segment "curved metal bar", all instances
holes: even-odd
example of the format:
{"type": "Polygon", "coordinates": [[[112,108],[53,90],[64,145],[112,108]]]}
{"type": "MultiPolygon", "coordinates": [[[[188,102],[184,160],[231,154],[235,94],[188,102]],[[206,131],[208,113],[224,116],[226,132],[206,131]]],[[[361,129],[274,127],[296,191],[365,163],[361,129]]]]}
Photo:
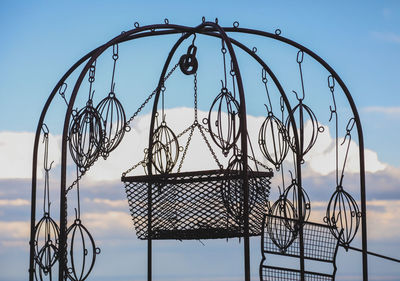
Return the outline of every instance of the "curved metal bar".
{"type": "Polygon", "coordinates": [[[46,115],[49,107],[55,96],[58,90],[68,77],[85,61],[95,52],[91,50],[91,52],[84,56],[79,60],[66,72],[53,89],[44,106],[41,113],[35,135],[33,155],[32,168],[32,178],[31,201],[31,222],[30,245],[30,251],[29,274],[29,280],[32,281],[34,280],[34,261],[33,257],[34,253],[34,232],[36,217],[36,199],[37,177],[37,169],[38,149],[40,137],[41,129],[46,115]]]}

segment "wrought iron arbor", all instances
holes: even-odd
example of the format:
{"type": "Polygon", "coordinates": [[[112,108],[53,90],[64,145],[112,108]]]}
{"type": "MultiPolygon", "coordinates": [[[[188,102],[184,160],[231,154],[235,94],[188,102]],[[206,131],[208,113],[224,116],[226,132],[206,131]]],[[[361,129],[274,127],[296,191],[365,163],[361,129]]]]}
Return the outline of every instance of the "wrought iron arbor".
{"type": "Polygon", "coordinates": [[[124,32],[86,55],[70,68],[53,89],[42,111],[36,132],[33,157],[30,256],[30,280],[86,280],[93,268],[99,249],[81,218],[79,184],[81,179],[100,157],[106,159],[123,140],[135,118],[147,104],[153,103],[149,128],[149,137],[144,159],[122,174],[122,178],[138,237],[148,241],[148,280],[152,280],[152,239],[206,239],[244,237],[244,255],[245,281],[250,280],[250,258],[249,237],[263,233],[265,217],[267,222],[266,228],[275,248],[282,252],[290,248],[294,240],[298,242],[299,280],[306,280],[304,260],[309,258],[305,244],[308,234],[319,225],[308,222],[312,205],[303,185],[302,169],[307,162],[306,155],[313,149],[318,137],[325,130],[306,95],[303,62],[306,55],[326,71],[327,87],[330,106],[330,121],[335,132],[334,157],[336,182],[323,219],[331,236],[340,245],[348,249],[361,225],[363,280],[368,280],[364,148],[362,129],[356,107],[348,89],[337,73],[319,56],[307,48],[282,36],[279,29],[272,33],[240,27],[237,21],[231,27],[221,27],[217,21],[209,22],[204,19],[196,28],[171,24],[167,20],[161,24],[140,27],[136,22],[134,29],[124,32]],[[180,35],[169,52],[154,90],[129,120],[115,88],[116,71],[119,58],[119,47],[122,43],[148,37],[168,36],[175,34],[180,35]],[[278,76],[258,54],[256,48],[251,49],[234,36],[242,34],[268,38],[295,48],[301,88],[289,96],[278,76]],[[49,175],[50,169],[47,146],[49,133],[45,120],[49,108],[58,93],[67,105],[62,134],[60,190],[60,225],[51,216],[49,197],[49,175]],[[201,47],[195,39],[200,36],[210,37],[221,42],[221,54],[223,61],[223,72],[220,89],[210,104],[208,115],[201,119],[198,109],[197,74],[202,65],[198,58],[201,47]],[[194,118],[181,133],[174,132],[165,110],[164,101],[167,97],[166,84],[175,71],[179,71],[194,80],[194,118]],[[254,141],[248,130],[245,85],[237,55],[239,51],[258,64],[260,76],[258,82],[262,81],[267,112],[254,141]],[[360,207],[344,186],[343,182],[353,129],[357,130],[360,200],[360,207]],[[196,132],[209,151],[211,160],[216,162],[217,168],[213,170],[182,171],[182,166],[196,132]],[[113,66],[109,94],[96,104],[94,97],[97,59],[108,49],[112,49],[113,66]],[[37,221],[37,180],[40,139],[43,134],[45,141],[45,179],[43,217],[37,221]],[[339,91],[346,100],[350,113],[344,130],[340,131],[336,101],[339,91]],[[73,222],[69,224],[67,213],[67,198],[75,188],[78,201],[73,222]],[[73,109],[85,78],[88,78],[88,98],[80,110],[73,109]],[[81,67],[68,100],[66,96],[66,80],[81,67]],[[67,183],[67,166],[71,159],[76,171],[76,178],[71,184],[67,183]],[[272,205],[269,201],[270,189],[277,189],[280,185],[279,197],[272,205]],[[346,149],[339,162],[339,135],[344,131],[343,145],[346,149]],[[144,174],[132,176],[128,174],[144,167],[144,174]],[[274,173],[281,178],[278,185],[270,181],[274,173]],[[185,42],[190,42],[185,52],[178,51],[185,42]],[[81,242],[81,253],[73,247],[81,242]],[[261,153],[254,153],[256,147],[261,153]],[[58,264],[58,273],[54,268],[58,264]]]}

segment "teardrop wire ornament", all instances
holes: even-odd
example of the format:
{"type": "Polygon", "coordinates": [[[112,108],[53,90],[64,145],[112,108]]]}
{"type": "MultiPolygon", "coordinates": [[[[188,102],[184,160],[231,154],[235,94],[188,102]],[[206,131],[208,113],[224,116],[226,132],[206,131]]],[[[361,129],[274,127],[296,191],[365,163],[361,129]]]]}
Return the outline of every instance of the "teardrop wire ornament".
{"type": "Polygon", "coordinates": [[[152,144],[152,149],[151,154],[152,164],[158,174],[167,174],[171,172],[175,166],[177,162],[179,157],[179,153],[181,149],[177,138],[175,134],[167,125],[165,120],[164,103],[164,97],[165,87],[163,84],[162,89],[162,120],[160,126],[158,120],[158,113],[155,114],[156,128],[153,133],[152,144]]]}
{"type": "Polygon", "coordinates": [[[72,119],[69,126],[69,132],[68,136],[70,153],[73,160],[79,168],[82,175],[86,173],[89,168],[99,157],[101,150],[104,132],[103,133],[101,118],[97,111],[93,106],[94,89],[92,92],[93,83],[95,80],[96,60],[89,70],[89,93],[88,100],[85,107],[78,111],[74,110],[72,113],[72,119]]]}
{"type": "Polygon", "coordinates": [[[236,72],[235,74],[233,62],[230,63],[230,73],[233,85],[234,95],[227,89],[227,75],[226,56],[227,50],[225,46],[224,40],[221,40],[222,48],[221,46],[221,51],[223,59],[223,63],[224,81],[221,80],[221,91],[214,100],[209,110],[208,119],[205,119],[211,137],[215,144],[222,150],[222,154],[227,157],[230,151],[235,145],[240,135],[240,104],[236,99],[235,80],[236,72]],[[227,117],[224,117],[225,113],[227,117]]]}
{"type": "Polygon", "coordinates": [[[100,154],[102,145],[103,137],[102,123],[101,118],[92,104],[92,100],[89,100],[84,108],[83,108],[72,116],[72,118],[69,129],[69,145],[71,156],[74,161],[79,168],[81,173],[84,174],[97,159],[100,154]]]}
{"type": "MultiPolygon", "coordinates": [[[[294,218],[298,219],[299,217],[300,211],[298,199],[299,198],[299,194],[301,191],[301,208],[302,220],[300,221],[307,222],[310,216],[311,211],[311,207],[310,200],[308,195],[303,188],[298,185],[297,181],[292,175],[290,171],[289,171],[291,175],[291,184],[283,190],[283,197],[284,197],[286,201],[291,203],[294,209],[294,218]]],[[[288,219],[292,217],[292,215],[286,216],[286,212],[285,214],[285,218],[288,219]]]]}
{"type": "Polygon", "coordinates": [[[223,156],[227,156],[229,152],[235,145],[240,135],[240,126],[239,103],[234,99],[232,95],[224,85],[223,85],[220,92],[215,99],[212,104],[210,108],[207,121],[208,129],[210,131],[210,135],[215,144],[222,149],[223,156]]]}
{"type": "Polygon", "coordinates": [[[114,61],[113,68],[110,90],[110,93],[97,105],[96,110],[101,118],[102,123],[103,137],[101,149],[101,155],[105,160],[110,153],[118,146],[124,137],[125,131],[129,130],[126,124],[126,117],[125,112],[122,105],[116,96],[115,91],[115,84],[114,79],[115,75],[116,63],[119,57],[118,44],[114,44],[113,47],[113,55],[112,57],[114,61]]]}
{"type": "Polygon", "coordinates": [[[86,227],[82,223],[80,219],[77,216],[73,224],[68,228],[67,232],[67,236],[69,241],[68,245],[69,245],[68,250],[69,256],[66,274],[70,280],[75,281],[83,281],[87,279],[93,268],[96,260],[96,255],[100,253],[100,248],[96,247],[95,242],[92,236],[86,227]],[[80,247],[82,251],[77,251],[75,247],[80,247]]]}
{"type": "Polygon", "coordinates": [[[268,161],[274,165],[278,172],[282,163],[286,157],[289,150],[289,146],[288,135],[286,128],[282,121],[273,114],[273,110],[267,84],[268,80],[267,81],[266,73],[265,69],[262,69],[262,80],[265,86],[267,96],[269,104],[269,106],[265,105],[268,113],[266,118],[262,124],[259,131],[258,142],[260,149],[262,153],[268,161]],[[267,141],[272,139],[272,142],[267,141]]]}
{"type": "MultiPolygon", "coordinates": [[[[243,169],[243,164],[242,155],[234,154],[229,161],[229,163],[225,173],[226,173],[227,177],[221,184],[221,194],[223,202],[228,213],[241,228],[243,226],[244,218],[244,190],[243,179],[231,179],[232,176],[236,175],[241,176],[243,169]]],[[[259,195],[260,191],[261,186],[259,181],[255,178],[249,178],[249,182],[248,186],[249,190],[249,213],[250,213],[259,195]]],[[[248,167],[248,173],[251,173],[252,171],[250,167],[248,167]]]]}
{"type": "MultiPolygon", "coordinates": [[[[78,179],[77,187],[77,208],[75,208],[75,219],[72,225],[67,229],[68,249],[69,258],[67,260],[66,276],[73,281],[82,281],[86,280],[94,266],[96,259],[96,255],[100,253],[100,248],[96,247],[94,239],[88,230],[83,224],[81,220],[80,195],[80,190],[79,181],[78,179]]],[[[78,178],[79,172],[78,166],[76,172],[78,178]]]]}
{"type": "MultiPolygon", "coordinates": [[[[340,179],[335,191],[331,197],[327,207],[325,221],[328,225],[336,227],[330,231],[338,241],[339,239],[339,243],[347,249],[357,233],[359,227],[361,222],[362,214],[359,209],[358,205],[354,198],[349,193],[344,190],[343,183],[344,173],[349,151],[351,143],[351,132],[355,123],[354,117],[348,121],[346,128],[346,135],[341,145],[345,144],[347,139],[347,146],[342,169],[340,179]],[[341,230],[344,233],[341,235],[341,230]]],[[[337,158],[336,162],[338,162],[337,158]]]]}
{"type": "Polygon", "coordinates": [[[49,175],[53,162],[48,165],[48,157],[49,153],[48,149],[49,139],[49,131],[47,125],[43,123],[42,130],[44,134],[44,165],[45,179],[43,199],[43,217],[39,220],[34,229],[35,237],[33,242],[35,246],[34,251],[34,256],[35,266],[37,267],[37,271],[35,271],[35,280],[42,281],[46,279],[52,280],[52,267],[57,262],[58,258],[59,236],[60,232],[58,224],[51,218],[50,211],[50,204],[51,206],[49,191],[49,175]]]}
{"type": "Polygon", "coordinates": [[[269,208],[267,219],[267,231],[272,241],[279,249],[284,254],[297,237],[298,231],[298,225],[296,221],[297,217],[297,213],[293,204],[280,192],[279,199],[275,201],[273,205],[269,208]]]}
{"type": "Polygon", "coordinates": [[[302,64],[304,56],[304,52],[300,49],[297,54],[297,62],[299,66],[299,71],[301,83],[302,92],[302,96],[300,99],[296,91],[292,91],[295,95],[298,103],[292,110],[292,114],[295,119],[296,113],[298,111],[298,119],[296,125],[298,131],[299,139],[299,148],[296,147],[292,121],[289,115],[285,123],[286,128],[289,138],[289,144],[293,151],[301,156],[300,163],[304,163],[303,157],[308,153],[315,144],[318,136],[318,133],[322,133],[324,131],[324,127],[319,125],[318,121],[316,116],[309,106],[303,103],[305,96],[304,80],[303,77],[302,64]],[[307,134],[308,136],[305,135],[305,126],[308,119],[311,123],[311,133],[307,134]],[[308,118],[304,118],[306,114],[308,118]]]}

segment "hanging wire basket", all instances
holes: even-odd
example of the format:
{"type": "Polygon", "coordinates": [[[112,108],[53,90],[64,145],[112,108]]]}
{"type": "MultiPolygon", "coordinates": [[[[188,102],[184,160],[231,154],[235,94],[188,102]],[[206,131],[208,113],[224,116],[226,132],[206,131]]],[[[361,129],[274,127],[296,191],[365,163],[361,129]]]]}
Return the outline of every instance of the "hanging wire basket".
{"type": "MultiPolygon", "coordinates": [[[[243,224],[229,214],[222,196],[222,186],[228,181],[242,186],[243,178],[240,174],[221,169],[219,170],[211,170],[191,172],[173,173],[165,175],[139,176],[122,177],[125,187],[130,209],[137,235],[139,239],[176,239],[181,240],[244,237],[244,231],[243,224]]],[[[253,203],[250,207],[249,220],[249,232],[251,236],[260,235],[263,216],[267,207],[272,172],[252,172],[248,172],[249,189],[256,192],[253,203]]]]}

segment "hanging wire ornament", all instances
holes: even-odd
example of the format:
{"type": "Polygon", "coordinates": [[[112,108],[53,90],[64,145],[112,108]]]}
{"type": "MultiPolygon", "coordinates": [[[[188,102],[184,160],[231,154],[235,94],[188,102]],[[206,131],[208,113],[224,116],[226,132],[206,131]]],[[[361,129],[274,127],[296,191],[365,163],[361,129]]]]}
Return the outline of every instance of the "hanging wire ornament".
{"type": "Polygon", "coordinates": [[[83,174],[97,159],[100,153],[103,139],[103,133],[101,123],[101,119],[97,111],[92,105],[92,101],[90,99],[84,108],[83,108],[72,117],[73,118],[70,124],[69,133],[69,145],[72,158],[83,174]]]}
{"type": "Polygon", "coordinates": [[[167,125],[165,120],[164,105],[164,94],[166,89],[165,86],[161,86],[162,104],[162,121],[160,125],[158,125],[158,113],[155,114],[156,120],[156,128],[153,133],[152,144],[152,149],[151,154],[153,167],[155,168],[157,173],[164,174],[170,173],[175,166],[177,162],[179,157],[179,153],[181,149],[177,138],[175,134],[167,125]]]}
{"type": "MultiPolygon", "coordinates": [[[[69,259],[68,257],[67,263],[66,276],[73,281],[83,281],[87,279],[96,261],[96,255],[100,253],[100,248],[96,247],[94,240],[87,228],[83,225],[81,220],[80,195],[80,190],[79,181],[78,179],[77,188],[77,208],[75,208],[75,219],[73,223],[67,230],[67,240],[69,259]]],[[[76,170],[77,178],[79,174],[78,166],[76,170]]]]}
{"type": "MultiPolygon", "coordinates": [[[[220,92],[214,100],[209,110],[208,119],[203,119],[203,123],[207,124],[211,137],[217,146],[221,148],[224,156],[227,156],[231,148],[233,148],[237,141],[240,135],[240,121],[239,110],[240,106],[236,98],[227,88],[226,60],[225,56],[227,51],[224,44],[223,39],[221,51],[223,56],[224,74],[224,82],[221,80],[222,87],[220,92]]],[[[232,80],[234,84],[234,77],[235,75],[233,69],[231,69],[232,80]]]]}
{"type": "Polygon", "coordinates": [[[100,253],[100,248],[96,247],[93,237],[87,229],[82,223],[78,214],[74,222],[67,230],[69,260],[68,258],[67,272],[68,278],[73,281],[82,281],[86,280],[94,266],[96,258],[96,255],[100,253]]]}
{"type": "Polygon", "coordinates": [[[198,62],[196,56],[197,48],[194,44],[196,38],[196,34],[193,34],[194,36],[192,43],[187,49],[187,53],[181,56],[179,61],[179,65],[182,72],[187,75],[195,74],[197,72],[198,66],[198,62]]]}
{"type": "Polygon", "coordinates": [[[85,107],[78,111],[74,110],[71,122],[69,128],[69,147],[72,158],[82,173],[85,173],[88,168],[95,162],[100,154],[104,137],[101,118],[97,110],[93,106],[93,100],[94,91],[91,92],[93,81],[94,83],[95,69],[95,64],[91,66],[89,73],[89,83],[90,81],[89,97],[85,107]]]}
{"type": "Polygon", "coordinates": [[[126,117],[125,112],[122,105],[116,96],[115,91],[115,86],[114,79],[115,73],[116,63],[119,57],[118,44],[113,45],[113,56],[114,64],[113,68],[110,93],[97,105],[96,110],[101,118],[102,123],[103,137],[101,149],[101,155],[105,160],[112,151],[119,145],[123,138],[126,130],[127,131],[131,128],[126,125],[126,117]]]}
{"type": "MultiPolygon", "coordinates": [[[[308,221],[310,214],[311,210],[311,206],[309,197],[308,195],[303,188],[299,186],[296,179],[291,175],[292,181],[290,185],[284,189],[283,194],[284,199],[285,197],[285,202],[290,202],[294,209],[295,215],[294,217],[297,219],[299,218],[298,214],[300,213],[300,208],[298,198],[299,198],[299,194],[301,191],[301,207],[302,221],[304,222],[308,221]]],[[[293,215],[289,214],[288,218],[284,212],[285,218],[290,219],[293,215]]]]}
{"type": "Polygon", "coordinates": [[[341,145],[343,145],[347,142],[347,146],[340,178],[339,177],[338,167],[339,163],[338,156],[338,125],[335,96],[334,93],[334,89],[335,85],[333,77],[330,75],[328,78],[328,85],[332,94],[332,97],[334,106],[330,107],[331,113],[330,121],[335,116],[336,126],[336,143],[335,147],[336,151],[336,182],[337,186],[335,191],[332,195],[328,204],[324,221],[326,223],[330,226],[335,226],[330,230],[337,240],[338,239],[340,244],[346,248],[348,247],[354,238],[357,232],[361,222],[362,213],[360,211],[356,201],[349,193],[344,190],[343,183],[344,173],[350,147],[351,141],[351,132],[355,124],[355,120],[354,117],[349,120],[346,127],[346,135],[341,145]],[[343,235],[340,234],[343,229],[343,235]]]}
{"type": "Polygon", "coordinates": [[[49,132],[47,125],[43,123],[42,130],[44,133],[44,162],[45,180],[43,204],[43,217],[39,220],[34,229],[35,237],[34,243],[35,245],[34,259],[38,269],[35,274],[36,280],[41,281],[48,279],[48,280],[52,280],[52,268],[58,259],[59,237],[60,232],[58,224],[50,217],[50,205],[51,205],[49,193],[49,173],[54,162],[48,163],[48,154],[49,132]]]}
{"type": "Polygon", "coordinates": [[[274,244],[279,248],[282,253],[285,253],[290,246],[296,238],[298,233],[298,225],[296,221],[297,216],[297,212],[294,206],[285,196],[281,194],[278,200],[277,199],[270,208],[268,212],[266,228],[269,235],[274,244]]]}
{"type": "Polygon", "coordinates": [[[324,127],[319,125],[318,121],[316,116],[309,106],[303,103],[305,96],[304,84],[302,68],[302,64],[304,55],[303,51],[299,50],[297,54],[297,62],[299,66],[299,70],[300,74],[302,89],[302,96],[300,99],[296,91],[293,91],[296,97],[298,104],[293,108],[291,112],[294,118],[298,117],[298,121],[295,121],[297,129],[299,132],[299,146],[300,152],[296,146],[295,141],[293,125],[289,115],[285,123],[287,132],[289,137],[289,143],[292,149],[295,153],[299,153],[301,157],[300,161],[303,163],[304,159],[303,160],[304,155],[308,153],[315,144],[318,136],[318,133],[322,133],[324,131],[324,127]],[[309,121],[311,125],[311,131],[305,131],[305,126],[307,121],[309,121]]]}
{"type": "MultiPolygon", "coordinates": [[[[281,165],[287,154],[289,150],[288,134],[285,126],[280,119],[276,117],[273,113],[272,106],[269,94],[267,83],[266,70],[262,68],[262,80],[265,86],[266,91],[269,104],[269,107],[265,104],[268,114],[266,118],[262,124],[259,131],[258,142],[261,151],[268,161],[272,163],[275,166],[276,170],[279,170],[281,165]]],[[[284,108],[281,106],[282,114],[284,108]]]]}
{"type": "MultiPolygon", "coordinates": [[[[241,155],[236,153],[230,158],[228,166],[226,170],[227,179],[222,182],[221,187],[221,194],[224,205],[227,210],[228,214],[233,218],[238,225],[242,226],[244,218],[244,190],[245,186],[243,181],[240,177],[240,180],[234,179],[230,179],[230,177],[237,176],[241,176],[243,172],[243,161],[241,155]]],[[[248,180],[249,196],[248,201],[249,211],[250,213],[256,201],[258,196],[264,196],[265,202],[269,199],[267,198],[268,191],[266,190],[262,191],[264,187],[260,185],[260,183],[257,179],[253,177],[249,177],[248,180]]],[[[248,173],[252,173],[252,169],[248,167],[248,173]]]]}

